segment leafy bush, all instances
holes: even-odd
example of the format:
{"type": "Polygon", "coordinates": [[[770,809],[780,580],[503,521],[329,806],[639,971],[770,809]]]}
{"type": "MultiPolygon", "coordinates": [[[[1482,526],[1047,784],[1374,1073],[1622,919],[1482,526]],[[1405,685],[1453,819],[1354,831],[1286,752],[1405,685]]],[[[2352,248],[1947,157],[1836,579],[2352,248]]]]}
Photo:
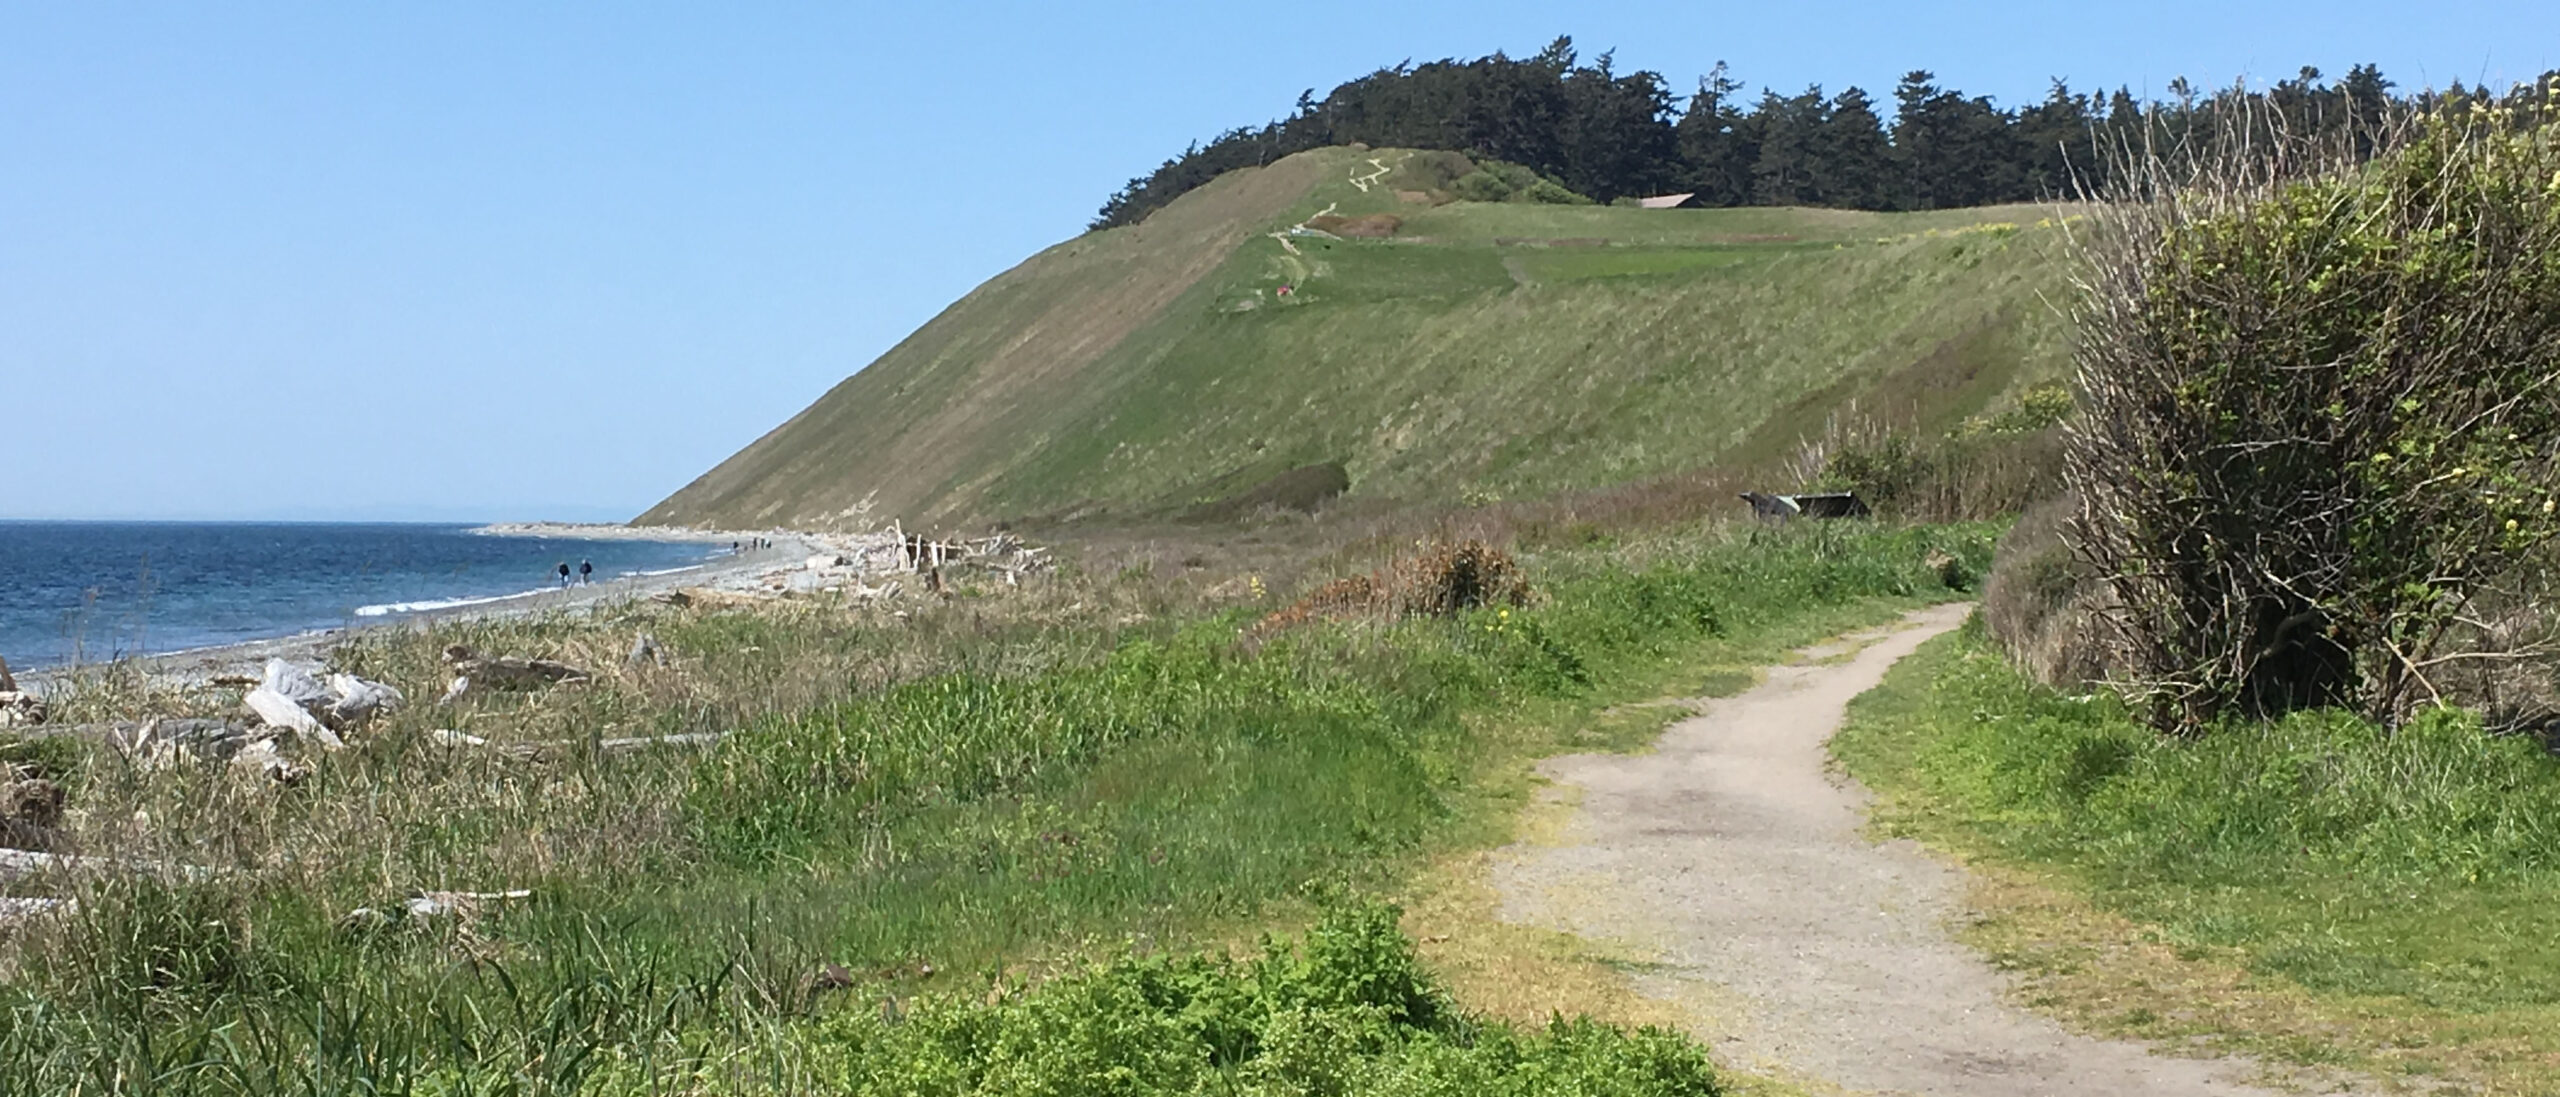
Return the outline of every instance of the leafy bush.
{"type": "Polygon", "coordinates": [[[1541,178],[1515,192],[1514,200],[1543,204],[1570,205],[1592,205],[1593,200],[1550,180],[1541,178]]]}
{"type": "Polygon", "coordinates": [[[1723,1091],[1702,1049],[1674,1034],[1650,1028],[1633,1033],[1583,1020],[1556,1019],[1545,1032],[1525,1034],[1460,1015],[1421,969],[1411,942],[1397,930],[1394,907],[1370,906],[1332,912],[1297,946],[1268,938],[1260,955],[1240,962],[1222,957],[1122,958],[1010,995],[941,998],[898,1017],[867,1010],[846,1011],[830,1021],[814,1050],[841,1093],[869,1095],[1130,1094],[1392,1094],[1396,1095],[1559,1094],[1708,1097],[1723,1091]]]}
{"type": "Polygon", "coordinates": [[[2147,183],[2168,197],[2110,205],[2094,230],[2078,360],[2088,413],[2071,437],[2066,476],[2084,501],[2072,537],[2122,605],[2112,667],[2155,728],[2198,732],[2226,711],[2265,714],[2338,704],[2390,723],[2449,696],[2443,681],[2455,664],[2513,654],[2509,640],[2484,627],[2484,598],[2560,529],[2560,204],[2560,127],[2518,128],[2498,109],[2430,117],[2393,153],[2366,166],[2303,149],[2208,164],[2172,193],[2163,167],[2147,183]]]}
{"type": "Polygon", "coordinates": [[[1460,200],[1483,202],[1501,202],[1505,201],[1571,205],[1593,205],[1591,199],[1540,175],[1533,169],[1517,164],[1495,160],[1477,161],[1477,169],[1459,177],[1450,184],[1451,193],[1460,200]]]}
{"type": "MultiPolygon", "coordinates": [[[[2015,513],[2055,492],[2053,455],[2060,438],[2051,421],[2033,428],[1964,430],[1934,439],[1869,423],[1844,425],[1835,416],[1821,437],[1806,442],[1797,459],[1799,472],[1814,490],[1852,492],[1880,514],[1920,521],[1952,521],[1991,518],[2015,513]]],[[[2026,421],[2003,417],[2004,424],[2026,421]]]]}

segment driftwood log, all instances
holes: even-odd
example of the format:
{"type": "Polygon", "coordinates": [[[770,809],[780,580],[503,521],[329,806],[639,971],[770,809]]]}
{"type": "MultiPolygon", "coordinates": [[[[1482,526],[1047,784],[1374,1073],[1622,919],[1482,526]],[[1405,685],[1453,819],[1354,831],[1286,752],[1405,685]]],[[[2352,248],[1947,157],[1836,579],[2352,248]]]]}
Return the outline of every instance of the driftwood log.
{"type": "Polygon", "coordinates": [[[217,870],[199,866],[166,863],[145,859],[75,855],[0,848],[0,883],[49,874],[119,872],[131,874],[170,877],[190,881],[203,881],[221,875],[217,870]]]}
{"type": "Polygon", "coordinates": [[[373,908],[358,908],[339,920],[340,926],[353,929],[386,927],[404,921],[416,925],[424,925],[439,918],[450,917],[467,920],[487,905],[528,899],[534,894],[529,888],[486,892],[458,891],[419,891],[406,898],[397,907],[373,908]]]}
{"type": "Polygon", "coordinates": [[[32,694],[11,690],[0,690],[0,728],[12,729],[42,725],[48,716],[44,702],[32,694]]]}
{"type": "Polygon", "coordinates": [[[548,740],[517,743],[496,743],[482,737],[450,729],[437,729],[428,733],[435,741],[450,746],[486,749],[521,758],[550,757],[571,754],[590,745],[600,753],[617,753],[658,747],[714,745],[727,736],[728,732],[683,733],[661,736],[615,738],[567,741],[548,740]]]}
{"type": "Polygon", "coordinates": [[[555,684],[588,680],[592,676],[585,669],[557,661],[509,656],[484,656],[465,645],[453,645],[444,651],[445,662],[460,676],[469,680],[469,688],[528,689],[555,684]]]}
{"type": "Polygon", "coordinates": [[[44,915],[61,913],[65,914],[75,912],[78,904],[74,900],[57,898],[12,897],[0,896],[0,926],[23,921],[44,915]]]}

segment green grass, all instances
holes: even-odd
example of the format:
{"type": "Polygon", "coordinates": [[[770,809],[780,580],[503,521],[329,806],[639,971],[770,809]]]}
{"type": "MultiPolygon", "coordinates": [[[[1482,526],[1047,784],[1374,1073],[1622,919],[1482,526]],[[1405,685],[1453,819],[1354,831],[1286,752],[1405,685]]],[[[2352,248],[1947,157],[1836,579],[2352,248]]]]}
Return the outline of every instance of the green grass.
{"type": "MultiPolygon", "coordinates": [[[[2170,951],[2303,993],[2314,1023],[2273,1007],[2226,1014],[2195,1031],[2278,1057],[2378,1066],[2374,1028],[2396,1028],[2404,1048],[2388,1057],[2394,1069],[2440,1069],[2486,1078],[2535,1078],[2525,1092],[2553,1092],[2560,1042],[2547,1035],[2560,1012],[2560,764],[2529,739],[2485,737],[2468,714],[2438,711],[2388,733],[2338,713],[2299,714],[2271,724],[2232,724],[2196,741],[2163,740],[2137,725],[2110,699],[2063,697],[2024,682],[1975,630],[1934,641],[1856,704],[1833,749],[1848,771],[1885,794],[1875,820],[1885,831],[1920,837],[1996,864],[2048,874],[2098,908],[2150,928],[2170,951]]],[[[2101,974],[2092,993],[2119,993],[2116,1009],[2155,996],[2153,1016],[2188,1007],[2155,987],[2112,985],[2101,974]]]]}
{"type": "Polygon", "coordinates": [[[870,497],[878,513],[931,522],[1169,514],[1238,470],[1343,461],[1356,499],[1447,501],[1470,489],[1531,498],[1708,466],[1769,462],[1850,406],[1924,430],[1942,428],[2064,369],[2064,325],[2041,300],[2057,278],[2059,237],[2028,207],[1902,214],[1786,209],[1671,211],[1467,202],[1428,208],[1399,202],[1396,175],[1363,194],[1346,181],[1372,155],[1323,149],[1202,188],[1140,225],[1088,235],[1051,249],[982,287],[795,419],[649,513],[648,519],[730,524],[819,523],[870,497]],[[1407,221],[1397,240],[1274,239],[1267,235],[1329,208],[1345,216],[1393,212],[1407,221]]]}
{"type": "Polygon", "coordinates": [[[1391,908],[1334,911],[1309,932],[1302,948],[1269,939],[1254,957],[1121,958],[1010,996],[935,1002],[896,1022],[867,1011],[842,1013],[825,1024],[815,1057],[831,1092],[884,1095],[1109,1092],[1137,1095],[1354,1093],[1384,1095],[1612,1094],[1627,1097],[1712,1097],[1724,1090],[1702,1049],[1676,1034],[1652,1028],[1635,1033],[1561,1017],[1531,1034],[1463,1015],[1419,963],[1391,908]]]}
{"type": "MultiPolygon", "coordinates": [[[[78,917],[12,942],[0,1011],[0,1093],[595,1092],[677,1087],[791,1092],[829,1075],[859,1024],[843,1015],[891,999],[971,997],[1075,964],[1095,941],[1213,944],[1244,928],[1302,917],[1315,897],[1382,892],[1435,855],[1500,838],[1529,758],[1633,739],[1634,723],[1609,722],[1592,743],[1568,717],[1651,695],[1707,663],[1736,663],[1948,593],[1923,561],[1932,546],[1986,558],[1988,530],[1817,527],[1777,534],[1710,531],[1533,558],[1541,605],[1443,620],[1303,629],[1248,650],[1235,637],[1259,608],[1113,629],[1051,616],[1053,601],[1031,597],[1007,622],[970,623],[1004,607],[958,605],[902,621],[814,605],[764,614],[667,613],[636,622],[455,625],[477,641],[592,659],[646,626],[678,653],[677,669],[619,668],[589,687],[408,712],[288,791],[246,787],[217,773],[136,774],[101,756],[75,776],[75,800],[101,819],[182,820],[132,850],[234,871],[206,884],[105,880],[81,890],[78,917]],[[457,724],[499,739],[700,728],[776,694],[786,699],[713,751],[578,757],[538,765],[429,746],[420,730],[457,724]],[[532,888],[535,898],[420,929],[344,927],[340,916],[413,888],[532,888]],[[857,989],[835,997],[810,977],[832,963],[857,989]],[[900,670],[909,653],[943,665],[900,670]]],[[[411,684],[449,633],[375,635],[350,661],[411,684]]]]}

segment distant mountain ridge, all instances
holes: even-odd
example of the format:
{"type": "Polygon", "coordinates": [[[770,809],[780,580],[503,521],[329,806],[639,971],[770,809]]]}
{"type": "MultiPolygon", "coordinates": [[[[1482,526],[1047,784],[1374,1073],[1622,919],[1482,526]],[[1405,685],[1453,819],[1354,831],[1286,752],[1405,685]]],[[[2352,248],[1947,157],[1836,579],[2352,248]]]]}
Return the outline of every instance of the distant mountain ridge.
{"type": "Polygon", "coordinates": [[[2063,372],[2064,324],[2039,295],[2056,284],[2051,211],[2029,206],[1898,214],[1783,208],[1681,210],[1452,200],[1476,165],[1455,154],[1346,147],[1307,151],[1194,188],[1137,224],[1089,233],[1048,249],[976,289],[807,408],[639,517],[649,523],[830,526],[899,518],[913,525],[1217,514],[1289,500],[1300,485],[1346,477],[1352,497],[1407,499],[1534,495],[1773,455],[1844,406],[1916,427],[1950,424],[2063,372]]]}

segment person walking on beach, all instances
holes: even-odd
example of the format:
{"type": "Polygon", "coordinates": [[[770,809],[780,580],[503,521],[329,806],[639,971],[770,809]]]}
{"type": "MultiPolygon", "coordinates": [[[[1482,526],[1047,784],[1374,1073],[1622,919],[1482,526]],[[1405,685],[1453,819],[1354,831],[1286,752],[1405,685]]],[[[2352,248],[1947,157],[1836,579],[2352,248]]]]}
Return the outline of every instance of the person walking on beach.
{"type": "Polygon", "coordinates": [[[561,588],[566,590],[570,584],[571,569],[569,564],[564,560],[557,564],[556,570],[561,588]]]}
{"type": "Polygon", "coordinates": [[[591,585],[593,568],[591,561],[581,559],[579,566],[579,585],[591,585]]]}

